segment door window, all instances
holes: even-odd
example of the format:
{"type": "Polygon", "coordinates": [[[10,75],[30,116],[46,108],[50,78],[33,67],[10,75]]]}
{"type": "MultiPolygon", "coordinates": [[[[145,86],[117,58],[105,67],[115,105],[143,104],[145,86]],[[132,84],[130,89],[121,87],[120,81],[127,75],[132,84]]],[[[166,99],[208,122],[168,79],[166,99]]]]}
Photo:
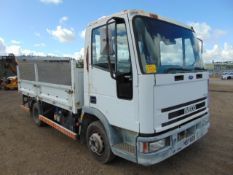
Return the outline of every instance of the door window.
{"type": "MultiPolygon", "coordinates": [[[[106,38],[106,26],[102,26],[93,30],[92,35],[92,65],[97,67],[108,71],[109,70],[108,63],[108,54],[106,38]]],[[[113,24],[109,24],[109,43],[112,45],[109,45],[109,52],[112,65],[112,66],[115,71],[115,50],[114,43],[115,37],[115,32],[114,27],[115,29],[115,23],[111,23],[113,24]]]]}

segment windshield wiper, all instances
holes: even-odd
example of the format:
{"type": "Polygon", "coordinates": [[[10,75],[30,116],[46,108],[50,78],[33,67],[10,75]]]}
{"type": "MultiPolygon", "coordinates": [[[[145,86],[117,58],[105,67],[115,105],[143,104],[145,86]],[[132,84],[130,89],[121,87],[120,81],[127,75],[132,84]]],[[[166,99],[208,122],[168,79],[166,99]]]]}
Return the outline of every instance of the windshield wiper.
{"type": "Polygon", "coordinates": [[[177,73],[177,72],[181,73],[185,72],[190,71],[190,69],[180,68],[169,68],[164,72],[167,73],[172,72],[177,73]]]}
{"type": "Polygon", "coordinates": [[[198,70],[207,71],[207,69],[199,67],[194,67],[194,70],[198,70]]]}

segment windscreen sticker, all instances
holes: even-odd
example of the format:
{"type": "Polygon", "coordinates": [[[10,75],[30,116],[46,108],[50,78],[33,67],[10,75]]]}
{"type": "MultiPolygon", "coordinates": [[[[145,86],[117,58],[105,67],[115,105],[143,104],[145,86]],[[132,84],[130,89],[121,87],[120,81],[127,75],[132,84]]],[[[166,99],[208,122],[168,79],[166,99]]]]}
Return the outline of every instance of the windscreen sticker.
{"type": "Polygon", "coordinates": [[[156,73],[157,72],[157,68],[155,64],[147,64],[146,67],[146,73],[156,73]]]}

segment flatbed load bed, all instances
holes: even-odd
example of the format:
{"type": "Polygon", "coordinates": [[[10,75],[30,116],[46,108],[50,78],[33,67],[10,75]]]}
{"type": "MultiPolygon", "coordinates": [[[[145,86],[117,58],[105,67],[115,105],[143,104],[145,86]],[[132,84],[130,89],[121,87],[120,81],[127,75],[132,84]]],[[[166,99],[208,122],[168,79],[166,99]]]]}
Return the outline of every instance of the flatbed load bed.
{"type": "Polygon", "coordinates": [[[70,58],[50,57],[18,57],[18,73],[19,83],[18,87],[20,92],[24,95],[37,99],[62,108],[77,114],[77,110],[82,108],[83,102],[83,70],[78,61],[70,58]]]}

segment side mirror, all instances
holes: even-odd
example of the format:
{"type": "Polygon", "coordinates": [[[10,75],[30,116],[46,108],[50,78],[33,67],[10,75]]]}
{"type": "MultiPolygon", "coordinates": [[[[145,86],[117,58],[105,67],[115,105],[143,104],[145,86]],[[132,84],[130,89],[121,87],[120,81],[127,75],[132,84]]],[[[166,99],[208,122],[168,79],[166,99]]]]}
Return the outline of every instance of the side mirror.
{"type": "Polygon", "coordinates": [[[199,38],[197,38],[198,42],[198,45],[200,49],[202,55],[203,53],[203,40],[199,38]]]}
{"type": "Polygon", "coordinates": [[[106,34],[105,32],[106,38],[106,45],[107,57],[109,68],[110,74],[113,79],[116,79],[116,74],[113,69],[112,66],[110,55],[112,55],[114,52],[116,57],[115,60],[115,65],[117,62],[117,55],[116,50],[117,45],[116,32],[116,25],[117,23],[121,23],[124,22],[124,19],[119,17],[113,17],[109,19],[106,22],[106,34]],[[115,23],[115,32],[114,43],[112,43],[112,34],[113,33],[109,32],[109,24],[111,23],[115,23]],[[115,48],[112,47],[114,46],[115,48]]]}

